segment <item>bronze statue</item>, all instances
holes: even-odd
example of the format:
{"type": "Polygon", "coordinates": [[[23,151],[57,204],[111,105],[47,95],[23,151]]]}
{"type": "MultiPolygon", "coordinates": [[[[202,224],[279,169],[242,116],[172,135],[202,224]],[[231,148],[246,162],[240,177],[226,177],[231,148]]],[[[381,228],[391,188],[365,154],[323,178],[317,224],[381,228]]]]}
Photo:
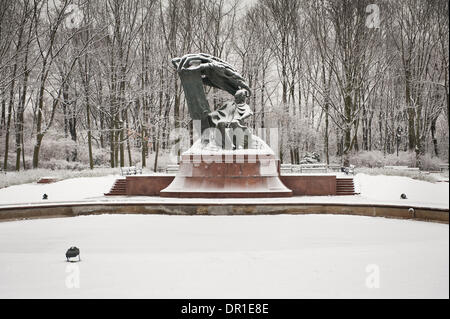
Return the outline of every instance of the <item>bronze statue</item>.
{"type": "Polygon", "coordinates": [[[201,121],[202,144],[212,144],[220,148],[240,149],[244,148],[244,137],[248,136],[248,147],[251,148],[251,134],[248,128],[245,124],[245,120],[253,114],[250,108],[245,102],[247,96],[250,96],[251,92],[243,77],[228,63],[218,58],[206,54],[201,53],[197,54],[189,54],[182,57],[173,59],[172,63],[178,72],[183,88],[190,115],[193,120],[201,121]],[[227,92],[234,96],[234,101],[229,101],[212,113],[206,97],[203,85],[214,87],[227,92]],[[211,139],[203,134],[205,130],[214,128],[221,132],[211,139]]]}

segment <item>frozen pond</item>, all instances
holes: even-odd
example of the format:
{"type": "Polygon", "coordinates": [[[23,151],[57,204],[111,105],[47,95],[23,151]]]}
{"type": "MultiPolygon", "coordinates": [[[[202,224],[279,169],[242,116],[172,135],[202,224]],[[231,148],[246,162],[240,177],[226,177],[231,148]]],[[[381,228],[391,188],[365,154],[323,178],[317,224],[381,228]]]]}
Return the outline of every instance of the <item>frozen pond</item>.
{"type": "Polygon", "coordinates": [[[21,221],[0,223],[0,298],[99,298],[106,297],[139,298],[376,298],[403,297],[407,298],[428,297],[449,298],[449,225],[441,224],[365,217],[325,215],[237,216],[205,216],[103,215],[97,216],[21,221]],[[82,261],[78,263],[66,263],[65,250],[74,245],[80,248],[82,261]]]}

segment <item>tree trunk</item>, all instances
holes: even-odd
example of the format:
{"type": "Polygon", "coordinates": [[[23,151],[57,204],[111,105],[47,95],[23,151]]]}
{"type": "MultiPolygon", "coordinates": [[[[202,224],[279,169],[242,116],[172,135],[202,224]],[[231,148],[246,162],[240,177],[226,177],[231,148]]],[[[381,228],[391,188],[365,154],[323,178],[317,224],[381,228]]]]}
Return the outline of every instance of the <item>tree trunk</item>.
{"type": "Polygon", "coordinates": [[[90,103],[89,105],[88,95],[86,95],[86,106],[87,124],[88,144],[89,161],[89,165],[91,170],[94,168],[94,164],[92,150],[92,145],[91,128],[90,109],[90,103]]]}
{"type": "Polygon", "coordinates": [[[330,163],[329,156],[329,117],[328,113],[329,111],[329,107],[328,103],[326,103],[325,108],[325,147],[326,161],[328,165],[330,163]]]}
{"type": "Polygon", "coordinates": [[[155,174],[157,172],[158,162],[159,153],[160,145],[159,137],[158,135],[158,139],[156,143],[156,148],[154,164],[154,170],[155,174]]]}
{"type": "Polygon", "coordinates": [[[39,154],[42,141],[44,135],[42,133],[38,133],[36,136],[36,143],[34,147],[33,154],[33,167],[34,169],[38,168],[39,162],[39,154]]]}
{"type": "Polygon", "coordinates": [[[14,96],[15,76],[17,68],[17,64],[14,65],[13,77],[12,84],[11,82],[10,96],[8,108],[8,112],[7,117],[5,131],[6,129],[5,140],[5,148],[4,161],[3,168],[6,172],[8,164],[9,142],[11,123],[12,111],[14,100],[14,96]]]}
{"type": "Polygon", "coordinates": [[[415,136],[416,138],[415,125],[415,110],[412,99],[411,89],[410,82],[411,84],[410,76],[408,71],[405,72],[406,77],[405,90],[406,104],[408,108],[407,110],[408,130],[408,146],[409,150],[414,150],[416,146],[416,141],[415,136]]]}
{"type": "Polygon", "coordinates": [[[124,128],[125,130],[123,119],[119,122],[119,129],[118,139],[119,147],[119,155],[120,167],[124,167],[125,165],[125,160],[124,155],[125,157],[124,146],[124,128]]]}
{"type": "Polygon", "coordinates": [[[15,127],[16,135],[16,168],[15,166],[16,171],[20,171],[21,152],[23,148],[23,137],[24,111],[26,99],[28,83],[28,79],[30,71],[28,69],[28,44],[27,49],[25,53],[24,64],[24,75],[22,87],[22,94],[17,113],[16,128],[15,127]]]}
{"type": "Polygon", "coordinates": [[[436,123],[437,119],[433,119],[431,123],[431,127],[432,143],[433,141],[434,152],[437,157],[439,156],[438,143],[436,136],[436,123]]]}
{"type": "MultiPolygon", "coordinates": [[[[8,164],[9,142],[11,123],[12,112],[14,101],[14,97],[15,81],[17,70],[17,56],[13,67],[12,79],[11,84],[9,102],[8,109],[7,122],[6,120],[5,148],[4,163],[3,167],[6,172],[8,164]]],[[[20,33],[19,40],[19,41],[16,48],[16,54],[17,54],[21,45],[23,26],[22,25],[20,33]]]]}
{"type": "Polygon", "coordinates": [[[133,166],[132,162],[131,149],[129,135],[129,128],[128,113],[126,109],[125,110],[125,122],[126,132],[127,136],[126,137],[127,149],[129,166],[133,166]]]}
{"type": "Polygon", "coordinates": [[[115,142],[114,136],[115,128],[115,124],[114,117],[112,114],[110,117],[110,128],[109,132],[110,148],[110,164],[111,168],[114,168],[115,166],[115,142]]]}
{"type": "Polygon", "coordinates": [[[351,150],[351,120],[352,100],[350,94],[351,90],[348,86],[347,90],[347,94],[344,100],[345,115],[344,132],[344,147],[343,154],[345,158],[348,155],[351,150]]]}
{"type": "Polygon", "coordinates": [[[0,126],[0,136],[1,136],[5,125],[6,119],[6,100],[5,93],[6,92],[2,91],[1,96],[1,109],[0,126]]]}

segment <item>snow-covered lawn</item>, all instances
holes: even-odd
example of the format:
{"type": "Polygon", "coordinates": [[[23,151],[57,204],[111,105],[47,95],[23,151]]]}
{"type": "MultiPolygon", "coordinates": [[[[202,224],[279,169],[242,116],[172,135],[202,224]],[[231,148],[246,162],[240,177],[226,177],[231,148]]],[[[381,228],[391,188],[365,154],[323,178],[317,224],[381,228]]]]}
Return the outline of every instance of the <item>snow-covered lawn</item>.
{"type": "Polygon", "coordinates": [[[50,184],[42,184],[32,183],[12,186],[0,189],[0,204],[27,203],[33,203],[37,202],[42,203],[42,197],[45,192],[49,197],[47,202],[75,201],[86,200],[97,197],[102,196],[109,191],[115,181],[119,176],[109,175],[111,176],[97,177],[85,177],[68,179],[50,184]]]}
{"type": "Polygon", "coordinates": [[[0,298],[26,297],[89,298],[104,297],[149,298],[380,298],[402,297],[407,298],[449,298],[449,225],[368,217],[324,215],[234,216],[204,216],[104,215],[98,216],[20,221],[0,223],[0,298]],[[78,263],[66,263],[65,252],[73,244],[80,248],[82,261],[78,263]]]}
{"type": "Polygon", "coordinates": [[[401,204],[414,203],[419,203],[422,205],[432,207],[443,207],[448,209],[449,205],[449,182],[439,182],[433,183],[400,176],[385,176],[383,175],[375,176],[363,174],[357,174],[354,180],[356,189],[361,193],[361,197],[369,202],[381,202],[401,204]],[[399,199],[402,192],[407,195],[407,200],[399,199]]]}
{"type": "MultiPolygon", "coordinates": [[[[220,203],[256,203],[260,204],[279,203],[337,203],[406,205],[449,209],[449,184],[445,182],[432,183],[399,176],[375,176],[363,174],[356,174],[355,179],[356,191],[362,194],[357,196],[324,196],[298,197],[278,199],[222,199],[220,203]],[[402,193],[406,194],[409,199],[403,200],[399,198],[402,193]]],[[[173,203],[217,203],[217,200],[205,199],[176,199],[153,197],[127,197],[123,196],[105,197],[104,193],[108,192],[118,176],[106,176],[104,177],[76,178],[65,180],[51,184],[23,184],[0,189],[0,206],[4,205],[36,203],[45,204],[63,202],[76,202],[80,201],[99,202],[132,202],[173,203]],[[41,198],[44,193],[48,194],[49,199],[45,201],[41,198]]]]}

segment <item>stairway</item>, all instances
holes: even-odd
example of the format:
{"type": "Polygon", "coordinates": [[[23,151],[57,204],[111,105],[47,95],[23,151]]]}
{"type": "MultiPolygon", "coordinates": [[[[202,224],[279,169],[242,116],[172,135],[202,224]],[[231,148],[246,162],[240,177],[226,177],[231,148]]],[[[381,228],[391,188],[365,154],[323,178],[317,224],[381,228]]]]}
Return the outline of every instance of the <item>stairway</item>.
{"type": "Polygon", "coordinates": [[[126,192],[126,179],[117,179],[109,192],[110,193],[105,194],[105,196],[118,196],[123,195],[124,197],[127,193],[126,192]]]}
{"type": "Polygon", "coordinates": [[[337,178],[336,181],[336,195],[340,196],[345,195],[356,195],[354,188],[354,183],[353,178],[337,178]]]}

